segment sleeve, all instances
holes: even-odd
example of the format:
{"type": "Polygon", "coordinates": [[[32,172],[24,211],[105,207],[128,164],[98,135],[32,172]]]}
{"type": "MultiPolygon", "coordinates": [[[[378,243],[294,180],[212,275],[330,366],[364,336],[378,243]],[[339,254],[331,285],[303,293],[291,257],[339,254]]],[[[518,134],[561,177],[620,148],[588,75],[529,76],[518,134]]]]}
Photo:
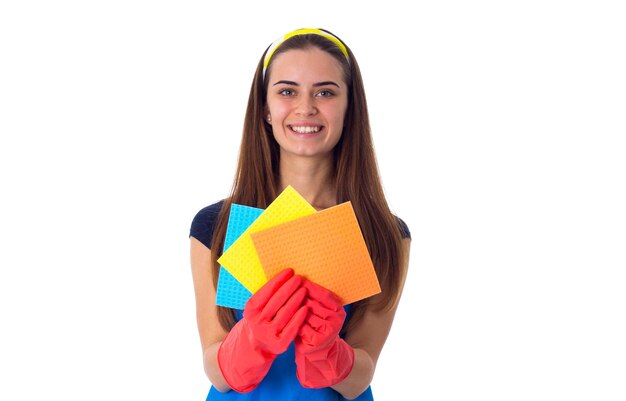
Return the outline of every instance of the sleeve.
{"type": "Polygon", "coordinates": [[[411,234],[409,229],[406,223],[400,218],[396,216],[396,218],[401,235],[403,239],[407,239],[405,238],[411,239],[411,234]]]}
{"type": "Polygon", "coordinates": [[[223,200],[204,208],[199,211],[193,219],[188,237],[194,237],[208,248],[211,249],[211,246],[215,225],[223,204],[223,200]]]}

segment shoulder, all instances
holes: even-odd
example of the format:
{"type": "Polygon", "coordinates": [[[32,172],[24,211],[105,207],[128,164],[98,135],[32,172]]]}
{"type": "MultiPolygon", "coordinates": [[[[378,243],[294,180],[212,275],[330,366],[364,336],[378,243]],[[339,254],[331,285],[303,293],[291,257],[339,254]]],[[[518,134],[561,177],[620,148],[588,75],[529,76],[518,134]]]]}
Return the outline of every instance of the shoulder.
{"type": "Polygon", "coordinates": [[[213,236],[213,233],[216,222],[225,201],[222,200],[213,204],[203,208],[199,211],[197,213],[193,219],[191,224],[189,236],[192,236],[198,240],[210,249],[213,236]]]}
{"type": "Polygon", "coordinates": [[[399,230],[403,239],[411,239],[411,234],[407,224],[400,218],[399,217],[394,215],[395,218],[398,225],[399,230]]]}

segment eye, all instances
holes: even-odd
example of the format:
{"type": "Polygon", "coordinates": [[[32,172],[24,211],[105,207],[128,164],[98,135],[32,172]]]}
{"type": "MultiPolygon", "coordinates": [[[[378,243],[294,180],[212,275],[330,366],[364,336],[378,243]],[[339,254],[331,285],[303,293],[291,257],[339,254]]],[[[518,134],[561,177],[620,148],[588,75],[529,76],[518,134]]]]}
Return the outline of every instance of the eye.
{"type": "Polygon", "coordinates": [[[330,97],[334,95],[334,93],[332,91],[328,90],[322,90],[317,93],[317,96],[324,97],[330,97]]]}
{"type": "Polygon", "coordinates": [[[294,93],[295,92],[291,89],[280,89],[278,93],[283,96],[292,96],[294,93]]]}

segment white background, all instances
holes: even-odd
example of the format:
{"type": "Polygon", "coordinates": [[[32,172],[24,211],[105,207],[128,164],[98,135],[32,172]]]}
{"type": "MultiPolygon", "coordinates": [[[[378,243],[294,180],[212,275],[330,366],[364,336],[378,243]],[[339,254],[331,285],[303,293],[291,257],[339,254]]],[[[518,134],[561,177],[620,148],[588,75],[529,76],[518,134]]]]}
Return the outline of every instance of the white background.
{"type": "Polygon", "coordinates": [[[459,1],[366,3],[354,1],[270,2],[146,1],[118,1],[4,1],[0,7],[0,268],[0,399],[133,400],[204,400],[209,386],[202,367],[189,262],[188,228],[197,210],[228,195],[233,178],[246,101],[254,69],[264,49],[279,35],[300,27],[324,27],[341,37],[354,50],[364,77],[383,182],[392,210],[409,224],[413,238],[410,273],[398,314],[377,368],[373,388],[377,400],[626,400],[626,254],[626,170],[624,138],[626,131],[626,15],[615,1],[459,1]]]}

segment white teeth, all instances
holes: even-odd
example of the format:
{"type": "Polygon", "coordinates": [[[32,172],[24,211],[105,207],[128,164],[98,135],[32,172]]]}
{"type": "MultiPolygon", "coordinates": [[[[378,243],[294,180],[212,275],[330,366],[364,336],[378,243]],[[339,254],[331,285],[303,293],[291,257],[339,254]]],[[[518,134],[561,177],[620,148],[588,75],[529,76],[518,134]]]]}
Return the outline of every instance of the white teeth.
{"type": "Polygon", "coordinates": [[[301,127],[295,126],[291,126],[292,130],[299,133],[314,133],[319,132],[320,128],[319,126],[305,126],[301,127]]]}

